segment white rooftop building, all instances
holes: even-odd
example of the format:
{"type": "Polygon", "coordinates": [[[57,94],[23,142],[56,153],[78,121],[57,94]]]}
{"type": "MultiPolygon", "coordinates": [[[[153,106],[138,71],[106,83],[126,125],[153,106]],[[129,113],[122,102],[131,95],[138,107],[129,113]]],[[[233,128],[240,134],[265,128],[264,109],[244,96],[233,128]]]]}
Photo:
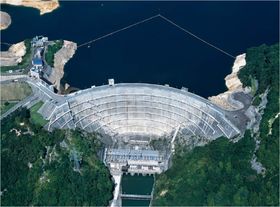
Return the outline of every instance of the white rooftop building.
{"type": "Polygon", "coordinates": [[[37,36],[33,38],[31,42],[32,47],[43,47],[48,41],[48,37],[41,36],[37,36]]]}
{"type": "Polygon", "coordinates": [[[163,156],[161,155],[160,155],[159,151],[153,150],[145,150],[125,149],[106,149],[105,152],[104,158],[105,162],[110,169],[110,170],[114,172],[118,171],[121,172],[121,171],[129,173],[155,174],[156,173],[158,174],[167,169],[167,163],[163,156]]]}

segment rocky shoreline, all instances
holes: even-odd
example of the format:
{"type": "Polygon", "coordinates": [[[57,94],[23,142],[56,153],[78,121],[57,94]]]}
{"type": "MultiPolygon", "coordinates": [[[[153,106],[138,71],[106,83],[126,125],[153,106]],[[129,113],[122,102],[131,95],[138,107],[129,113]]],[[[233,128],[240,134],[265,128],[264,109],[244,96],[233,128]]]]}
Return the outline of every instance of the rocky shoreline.
{"type": "Polygon", "coordinates": [[[26,54],[26,47],[24,43],[24,41],[11,45],[7,51],[1,51],[0,54],[0,66],[14,66],[21,62],[22,61],[22,57],[26,54]]]}
{"type": "Polygon", "coordinates": [[[52,72],[49,77],[49,80],[54,86],[58,91],[60,93],[68,88],[70,86],[67,84],[64,85],[66,86],[62,86],[61,83],[61,79],[63,78],[64,74],[64,67],[65,65],[73,56],[74,55],[77,48],[77,44],[73,42],[65,40],[64,41],[62,48],[59,51],[55,53],[54,58],[54,66],[52,70],[52,72]]]}
{"type": "Polygon", "coordinates": [[[0,30],[2,30],[6,29],[10,26],[11,22],[11,18],[9,14],[5,12],[1,11],[0,12],[0,30]]]}
{"type": "Polygon", "coordinates": [[[0,0],[0,4],[8,4],[16,6],[22,6],[35,8],[39,10],[40,11],[40,15],[51,12],[59,7],[59,3],[58,0],[0,0]]]}
{"type": "Polygon", "coordinates": [[[226,110],[232,111],[237,110],[243,108],[243,104],[233,98],[233,95],[238,92],[243,92],[247,93],[251,90],[247,88],[243,88],[243,86],[241,82],[238,77],[238,74],[239,70],[243,68],[246,64],[246,54],[244,53],[245,54],[238,55],[235,60],[233,65],[231,74],[227,75],[225,78],[225,83],[228,89],[226,92],[216,95],[218,96],[212,96],[207,98],[211,101],[211,102],[226,110]]]}

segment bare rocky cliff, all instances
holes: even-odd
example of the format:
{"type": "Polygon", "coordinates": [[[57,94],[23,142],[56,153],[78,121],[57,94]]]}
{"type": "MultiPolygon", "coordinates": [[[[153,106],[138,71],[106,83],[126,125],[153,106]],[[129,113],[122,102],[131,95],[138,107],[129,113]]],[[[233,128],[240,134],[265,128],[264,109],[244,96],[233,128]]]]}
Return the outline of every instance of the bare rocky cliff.
{"type": "Polygon", "coordinates": [[[0,12],[0,30],[3,30],[8,28],[11,23],[11,18],[9,14],[5,12],[1,11],[0,12]]]}
{"type": "Polygon", "coordinates": [[[225,83],[228,89],[229,90],[216,96],[209,97],[208,99],[215,104],[227,110],[236,110],[242,108],[243,106],[242,104],[236,101],[232,98],[232,95],[237,92],[244,91],[242,84],[238,77],[238,71],[243,68],[246,64],[246,54],[244,53],[245,54],[238,55],[235,60],[234,64],[232,68],[232,73],[226,76],[225,79],[225,83]]]}
{"type": "Polygon", "coordinates": [[[62,87],[60,83],[60,80],[63,78],[64,74],[64,67],[65,65],[73,56],[74,55],[77,48],[77,44],[73,42],[64,40],[64,42],[63,46],[54,56],[54,67],[50,76],[49,79],[54,85],[58,90],[60,92],[62,87]]]}
{"type": "Polygon", "coordinates": [[[244,67],[246,64],[246,59],[245,61],[246,55],[245,53],[236,57],[234,64],[232,68],[232,73],[225,77],[225,79],[226,85],[229,91],[234,91],[242,89],[242,84],[238,77],[238,73],[240,69],[244,67]]]}
{"type": "Polygon", "coordinates": [[[18,6],[23,6],[35,8],[39,10],[41,15],[47,13],[51,12],[60,6],[58,0],[0,0],[0,3],[3,3],[18,6]]]}
{"type": "Polygon", "coordinates": [[[14,66],[21,62],[22,61],[22,57],[25,55],[26,51],[26,47],[24,43],[24,41],[17,43],[9,47],[8,51],[1,51],[0,54],[0,65],[3,66],[14,66]]]}

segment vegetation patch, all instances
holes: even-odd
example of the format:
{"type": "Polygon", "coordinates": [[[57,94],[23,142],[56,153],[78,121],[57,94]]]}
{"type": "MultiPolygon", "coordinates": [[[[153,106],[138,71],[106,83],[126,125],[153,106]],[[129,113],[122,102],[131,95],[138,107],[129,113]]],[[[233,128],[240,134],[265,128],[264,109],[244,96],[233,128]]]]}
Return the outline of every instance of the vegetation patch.
{"type": "Polygon", "coordinates": [[[251,74],[249,77],[250,77],[251,82],[250,87],[251,85],[251,93],[254,97],[255,96],[258,88],[258,83],[256,79],[252,78],[251,74]]]}
{"type": "Polygon", "coordinates": [[[259,179],[255,171],[251,169],[250,162],[254,147],[254,140],[247,133],[245,138],[234,144],[229,142],[227,138],[220,138],[203,147],[197,147],[189,152],[182,147],[177,147],[177,152],[173,159],[173,166],[166,172],[156,177],[156,185],[153,205],[158,206],[192,206],[215,205],[221,206],[230,205],[247,205],[255,199],[249,199],[248,195],[250,191],[254,190],[253,184],[257,183],[256,179],[259,179]]]}
{"type": "MultiPolygon", "coordinates": [[[[275,176],[279,180],[279,131],[279,118],[276,119],[273,124],[272,129],[270,127],[270,120],[277,116],[279,112],[279,47],[279,43],[271,46],[263,45],[249,49],[248,49],[246,57],[247,63],[245,67],[239,71],[238,76],[242,82],[246,86],[251,86],[251,82],[249,78],[250,74],[254,79],[258,80],[259,85],[255,96],[255,100],[260,95],[264,93],[267,88],[269,91],[267,97],[268,102],[264,111],[260,125],[260,132],[259,136],[261,140],[260,148],[257,152],[257,156],[260,162],[268,169],[267,173],[271,176],[275,176]],[[275,131],[273,134],[269,133],[270,130],[275,131]]],[[[276,183],[279,184],[279,181],[276,183]]]]}
{"type": "Polygon", "coordinates": [[[15,102],[6,102],[8,101],[2,102],[1,100],[0,111],[1,116],[3,114],[18,103],[15,102]]]}
{"type": "Polygon", "coordinates": [[[261,99],[260,95],[256,95],[258,96],[255,96],[252,103],[254,106],[258,106],[261,102],[262,99],[261,99]]]}
{"type": "Polygon", "coordinates": [[[13,83],[1,84],[0,83],[1,97],[1,101],[19,101],[30,95],[31,95],[32,91],[31,87],[26,83],[22,82],[11,82],[13,83]]]}
{"type": "Polygon", "coordinates": [[[59,51],[62,48],[63,44],[63,40],[58,40],[54,41],[54,44],[48,46],[45,54],[45,59],[48,65],[51,65],[49,66],[54,67],[54,57],[55,53],[59,51]]]}
{"type": "Polygon", "coordinates": [[[32,122],[32,123],[42,126],[44,126],[49,122],[43,118],[41,114],[38,113],[38,111],[41,107],[44,104],[42,103],[44,102],[40,101],[30,108],[30,118],[32,122]]]}
{"type": "Polygon", "coordinates": [[[1,206],[107,206],[112,198],[113,183],[109,171],[97,157],[96,153],[102,149],[102,145],[95,136],[94,134],[84,134],[79,131],[71,131],[57,130],[49,132],[30,122],[30,111],[25,109],[18,110],[1,122],[2,135],[1,140],[1,206]],[[78,161],[72,153],[74,150],[79,156],[78,161]],[[90,159],[91,165],[88,164],[90,159]]]}
{"type": "Polygon", "coordinates": [[[10,70],[25,69],[30,65],[32,57],[31,44],[31,39],[26,39],[25,41],[24,39],[24,43],[26,48],[26,53],[22,58],[22,60],[18,65],[14,66],[1,66],[0,69],[1,73],[8,72],[10,70]]]}

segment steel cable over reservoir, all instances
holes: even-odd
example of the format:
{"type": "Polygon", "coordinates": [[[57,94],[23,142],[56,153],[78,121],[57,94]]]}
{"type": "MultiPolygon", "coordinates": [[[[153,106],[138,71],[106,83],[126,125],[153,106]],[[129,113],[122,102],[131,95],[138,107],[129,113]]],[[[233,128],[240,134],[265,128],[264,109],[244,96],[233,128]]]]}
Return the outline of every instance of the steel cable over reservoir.
{"type": "Polygon", "coordinates": [[[93,43],[100,40],[126,30],[141,24],[146,23],[158,17],[170,24],[185,32],[185,34],[189,35],[195,38],[205,44],[211,47],[228,56],[232,58],[235,58],[235,56],[213,44],[203,39],[197,35],[196,35],[189,30],[188,30],[177,24],[173,21],[166,17],[160,14],[156,14],[158,15],[155,15],[145,19],[129,25],[120,29],[114,31],[104,35],[91,40],[84,43],[80,44],[76,47],[81,47],[92,44],[93,43]]]}

